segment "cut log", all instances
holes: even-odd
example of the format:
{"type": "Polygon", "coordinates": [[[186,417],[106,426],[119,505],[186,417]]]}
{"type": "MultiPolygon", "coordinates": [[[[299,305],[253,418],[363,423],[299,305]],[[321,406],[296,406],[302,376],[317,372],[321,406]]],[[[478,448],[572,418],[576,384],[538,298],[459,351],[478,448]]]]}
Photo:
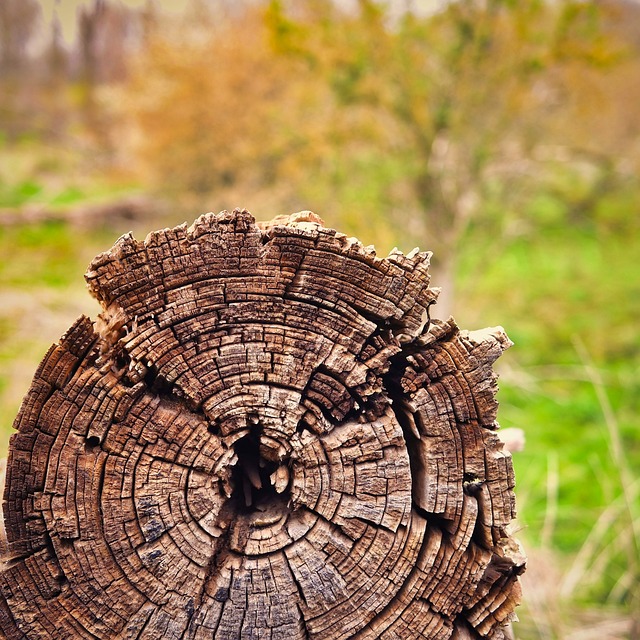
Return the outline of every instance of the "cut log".
{"type": "Polygon", "coordinates": [[[459,330],[454,322],[429,321],[429,309],[438,295],[429,285],[427,252],[377,258],[373,249],[326,227],[309,211],[258,225],[247,211],[203,215],[192,225],[153,232],[141,243],[128,234],[92,262],[85,279],[104,310],[95,323],[82,316],[46,355],[19,412],[10,446],[4,502],[6,549],[0,580],[0,627],[7,638],[323,639],[505,638],[519,598],[524,559],[507,529],[515,513],[511,458],[496,435],[496,377],[491,364],[511,343],[501,328],[472,332],[459,330]]]}

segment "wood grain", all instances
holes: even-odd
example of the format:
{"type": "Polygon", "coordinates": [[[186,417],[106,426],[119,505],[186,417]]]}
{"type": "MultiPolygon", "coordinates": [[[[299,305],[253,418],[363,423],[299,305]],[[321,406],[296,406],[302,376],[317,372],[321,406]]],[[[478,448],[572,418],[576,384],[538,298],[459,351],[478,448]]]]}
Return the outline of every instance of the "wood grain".
{"type": "Polygon", "coordinates": [[[501,328],[476,332],[460,331],[454,322],[429,321],[429,309],[438,293],[429,287],[429,253],[376,255],[374,250],[325,226],[309,211],[258,225],[246,210],[203,215],[192,225],[152,232],[142,243],[127,235],[93,261],[86,275],[89,288],[105,309],[95,323],[82,316],[44,357],[16,420],[9,453],[4,501],[6,549],[0,576],[0,627],[7,638],[331,639],[503,638],[519,599],[524,557],[506,530],[515,513],[511,459],[496,436],[496,380],[491,364],[511,344],[501,328]]]}

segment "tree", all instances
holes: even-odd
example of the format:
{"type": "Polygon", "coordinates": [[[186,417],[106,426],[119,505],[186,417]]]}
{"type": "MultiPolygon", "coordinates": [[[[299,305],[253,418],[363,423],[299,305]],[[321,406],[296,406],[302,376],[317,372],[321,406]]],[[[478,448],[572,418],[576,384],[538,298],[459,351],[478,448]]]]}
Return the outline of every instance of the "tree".
{"type": "Polygon", "coordinates": [[[101,85],[124,80],[127,70],[127,58],[135,47],[130,41],[132,30],[134,34],[134,40],[141,40],[143,35],[136,33],[137,22],[140,16],[120,5],[115,4],[107,0],[95,0],[81,6],[78,15],[78,40],[77,51],[79,62],[78,86],[82,113],[87,132],[95,138],[99,149],[111,153],[115,151],[111,133],[112,128],[111,115],[98,95],[98,90],[101,85]]]}
{"type": "Polygon", "coordinates": [[[0,75],[4,77],[11,75],[19,75],[29,63],[27,52],[30,41],[34,34],[37,21],[40,15],[40,10],[36,0],[5,0],[0,5],[0,75]]]}
{"type": "Polygon", "coordinates": [[[243,186],[243,196],[274,185],[277,165],[282,155],[282,133],[274,123],[290,113],[279,114],[286,106],[291,64],[271,54],[260,10],[237,3],[227,10],[222,6],[213,9],[199,2],[179,25],[170,25],[158,15],[147,36],[147,45],[134,64],[126,91],[127,113],[132,116],[140,133],[138,151],[152,181],[166,193],[191,194],[201,198],[243,186]]]}
{"type": "Polygon", "coordinates": [[[0,118],[2,128],[10,139],[14,139],[28,128],[29,115],[33,112],[33,95],[36,77],[29,50],[29,45],[34,35],[40,14],[39,6],[36,0],[4,0],[0,4],[0,118]]]}
{"type": "MultiPolygon", "coordinates": [[[[521,205],[522,188],[531,173],[534,150],[549,130],[553,110],[554,72],[569,62],[588,66],[593,64],[593,52],[586,39],[572,39],[574,24],[583,24],[595,11],[593,4],[568,1],[554,4],[497,0],[446,3],[437,13],[423,13],[372,0],[363,0],[348,8],[328,0],[313,0],[288,6],[278,1],[271,2],[269,17],[274,36],[283,54],[305,58],[316,76],[325,79],[334,95],[333,121],[366,121],[369,127],[352,127],[350,137],[340,141],[340,161],[357,167],[360,158],[369,158],[368,166],[384,163],[393,167],[389,172],[369,174],[386,181],[387,201],[395,201],[396,223],[427,239],[423,243],[435,251],[436,280],[452,295],[457,254],[471,224],[489,227],[486,239],[499,235],[506,218],[501,212],[490,217],[488,205],[499,199],[502,212],[521,205]]],[[[452,306],[450,297],[439,305],[446,314],[452,306]]]]}

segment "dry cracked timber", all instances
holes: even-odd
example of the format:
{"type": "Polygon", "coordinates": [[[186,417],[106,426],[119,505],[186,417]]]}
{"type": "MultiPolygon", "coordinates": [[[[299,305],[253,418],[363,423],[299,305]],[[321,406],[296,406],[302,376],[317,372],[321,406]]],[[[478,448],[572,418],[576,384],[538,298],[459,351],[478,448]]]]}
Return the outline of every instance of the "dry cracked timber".
{"type": "Polygon", "coordinates": [[[429,288],[428,253],[392,253],[381,260],[372,249],[325,226],[309,211],[258,225],[246,210],[203,215],[192,225],[153,232],[141,243],[128,234],[92,262],[85,279],[104,310],[95,323],[82,316],[46,354],[20,410],[11,442],[4,499],[6,546],[0,578],[0,629],[9,640],[26,638],[307,639],[503,639],[519,598],[524,559],[506,529],[514,515],[512,460],[497,438],[494,361],[510,343],[501,328],[475,332],[460,331],[454,323],[428,319],[438,291],[429,288]]]}

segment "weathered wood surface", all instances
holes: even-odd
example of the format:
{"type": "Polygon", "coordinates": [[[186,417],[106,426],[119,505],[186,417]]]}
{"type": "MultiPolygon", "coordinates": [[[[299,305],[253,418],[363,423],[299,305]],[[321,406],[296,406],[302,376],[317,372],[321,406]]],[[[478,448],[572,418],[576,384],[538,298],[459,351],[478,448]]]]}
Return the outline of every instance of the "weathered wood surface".
{"type": "Polygon", "coordinates": [[[497,438],[494,361],[510,343],[501,328],[476,332],[460,331],[454,323],[428,320],[437,292],[427,286],[429,254],[393,252],[386,258],[322,224],[308,212],[257,226],[248,211],[204,215],[193,224],[151,233],[142,243],[127,235],[93,261],[85,278],[105,310],[95,324],[83,316],[45,356],[17,418],[9,455],[4,503],[7,547],[0,579],[0,627],[7,638],[374,639],[503,638],[521,593],[518,581],[525,560],[506,530],[515,512],[511,458],[497,438]]]}

